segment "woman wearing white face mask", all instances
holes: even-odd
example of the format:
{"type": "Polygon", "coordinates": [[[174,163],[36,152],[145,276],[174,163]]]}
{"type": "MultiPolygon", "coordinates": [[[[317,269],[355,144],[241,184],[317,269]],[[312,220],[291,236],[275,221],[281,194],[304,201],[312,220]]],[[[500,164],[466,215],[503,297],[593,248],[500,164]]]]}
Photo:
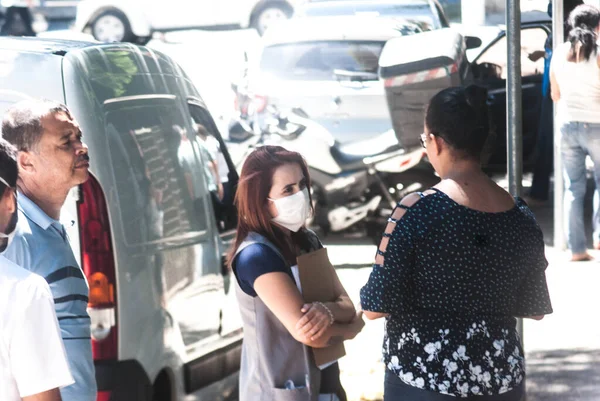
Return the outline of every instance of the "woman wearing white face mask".
{"type": "Polygon", "coordinates": [[[357,313],[338,278],[334,278],[337,298],[335,302],[305,304],[302,298],[296,259],[299,255],[317,250],[322,247],[317,235],[303,227],[312,210],[308,169],[301,155],[277,146],[264,146],[255,150],[244,163],[236,195],[239,220],[236,239],[228,260],[237,279],[237,297],[244,326],[244,340],[240,373],[239,401],[315,400],[345,400],[345,394],[340,382],[338,363],[317,367],[308,347],[322,348],[339,341],[354,338],[364,325],[360,312],[357,313]]]}

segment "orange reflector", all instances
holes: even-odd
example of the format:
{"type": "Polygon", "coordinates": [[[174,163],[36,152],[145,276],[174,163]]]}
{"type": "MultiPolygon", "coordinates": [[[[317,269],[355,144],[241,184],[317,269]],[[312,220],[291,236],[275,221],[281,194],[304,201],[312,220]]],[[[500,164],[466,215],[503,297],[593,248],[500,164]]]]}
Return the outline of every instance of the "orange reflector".
{"type": "Polygon", "coordinates": [[[109,283],[108,279],[105,274],[99,272],[95,272],[88,278],[89,284],[89,300],[88,307],[109,306],[114,304],[114,288],[113,284],[109,283]]]}

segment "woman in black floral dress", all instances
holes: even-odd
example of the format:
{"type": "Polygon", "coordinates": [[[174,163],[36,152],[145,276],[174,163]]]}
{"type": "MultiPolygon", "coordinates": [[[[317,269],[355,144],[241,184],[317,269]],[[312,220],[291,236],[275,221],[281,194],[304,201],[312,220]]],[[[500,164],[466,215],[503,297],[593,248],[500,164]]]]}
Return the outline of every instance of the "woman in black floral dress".
{"type": "Polygon", "coordinates": [[[442,180],[435,188],[408,196],[399,203],[388,223],[368,283],[361,289],[361,305],[369,319],[386,317],[383,351],[386,366],[385,401],[406,400],[444,400],[459,397],[481,401],[518,401],[523,395],[525,372],[524,354],[516,328],[516,317],[539,319],[552,312],[545,276],[546,263],[542,233],[531,211],[521,199],[515,198],[494,183],[481,169],[481,156],[489,131],[486,89],[473,86],[466,88],[448,88],[431,99],[426,115],[425,131],[421,138],[429,159],[442,180]]]}

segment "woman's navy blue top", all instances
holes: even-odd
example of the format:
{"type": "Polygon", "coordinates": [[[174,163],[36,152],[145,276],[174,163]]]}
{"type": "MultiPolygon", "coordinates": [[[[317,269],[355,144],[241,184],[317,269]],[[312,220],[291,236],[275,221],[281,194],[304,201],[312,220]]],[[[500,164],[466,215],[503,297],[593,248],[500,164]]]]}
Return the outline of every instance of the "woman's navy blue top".
{"type": "Polygon", "coordinates": [[[493,395],[508,392],[520,384],[524,378],[524,355],[516,329],[516,317],[543,315],[552,312],[545,276],[546,263],[543,236],[533,214],[522,200],[517,199],[515,207],[505,212],[489,213],[474,210],[458,204],[440,190],[417,201],[396,223],[384,254],[384,264],[374,266],[367,284],[361,290],[361,303],[364,310],[387,314],[383,348],[384,361],[388,369],[396,374],[406,383],[425,390],[462,397],[474,395],[493,395]]]}

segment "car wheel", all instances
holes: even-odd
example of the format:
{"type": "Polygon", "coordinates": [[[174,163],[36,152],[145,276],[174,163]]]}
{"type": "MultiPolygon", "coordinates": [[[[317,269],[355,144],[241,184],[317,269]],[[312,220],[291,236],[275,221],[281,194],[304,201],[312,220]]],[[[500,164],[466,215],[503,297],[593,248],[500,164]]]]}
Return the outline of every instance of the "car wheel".
{"type": "Polygon", "coordinates": [[[293,12],[291,8],[283,4],[268,4],[257,12],[252,19],[251,26],[256,29],[259,34],[263,35],[266,30],[273,24],[283,20],[287,20],[291,17],[293,12]]]}
{"type": "Polygon", "coordinates": [[[92,22],[91,27],[92,34],[96,40],[109,43],[116,42],[131,42],[135,39],[129,22],[126,16],[121,12],[117,10],[107,10],[102,13],[92,22]]]}

